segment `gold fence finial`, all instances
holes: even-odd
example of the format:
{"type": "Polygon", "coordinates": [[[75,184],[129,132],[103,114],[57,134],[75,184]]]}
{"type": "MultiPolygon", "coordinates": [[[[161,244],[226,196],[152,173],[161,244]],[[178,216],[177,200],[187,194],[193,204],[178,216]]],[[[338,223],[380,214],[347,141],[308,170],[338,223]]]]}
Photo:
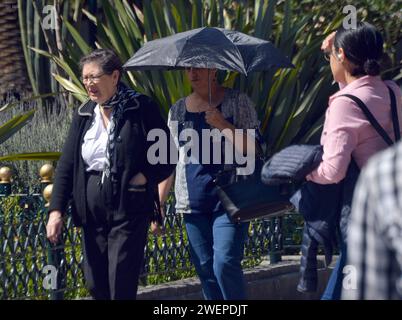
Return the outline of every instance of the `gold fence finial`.
{"type": "Polygon", "coordinates": [[[54,167],[50,164],[44,164],[40,169],[39,176],[40,174],[41,179],[41,183],[51,183],[54,175],[54,167]]]}
{"type": "Polygon", "coordinates": [[[0,168],[0,184],[10,184],[11,182],[12,174],[12,170],[8,167],[4,167],[0,168]]]}
{"type": "Polygon", "coordinates": [[[51,198],[53,186],[53,184],[50,184],[46,186],[43,191],[43,196],[46,202],[45,207],[48,207],[49,205],[50,200],[51,198]]]}

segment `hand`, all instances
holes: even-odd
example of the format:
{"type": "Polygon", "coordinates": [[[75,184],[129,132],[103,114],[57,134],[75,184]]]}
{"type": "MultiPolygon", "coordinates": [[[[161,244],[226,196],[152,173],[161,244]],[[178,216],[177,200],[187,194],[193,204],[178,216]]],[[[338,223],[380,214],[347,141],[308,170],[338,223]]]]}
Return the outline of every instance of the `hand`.
{"type": "MultiPolygon", "coordinates": [[[[159,223],[159,222],[154,221],[152,222],[151,223],[150,228],[153,235],[157,236],[161,236],[161,235],[165,234],[165,230],[164,226],[159,223]]],[[[161,205],[161,209],[162,221],[165,217],[165,214],[163,205],[161,205]]]]}
{"type": "Polygon", "coordinates": [[[135,185],[145,185],[147,182],[147,180],[145,176],[140,172],[139,171],[129,182],[130,184],[135,185]]]}
{"type": "Polygon", "coordinates": [[[161,235],[165,234],[165,228],[157,222],[151,222],[150,228],[153,235],[157,236],[161,236],[161,235]]]}
{"type": "Polygon", "coordinates": [[[49,215],[49,219],[46,228],[47,233],[47,237],[51,243],[55,244],[59,241],[59,237],[61,234],[63,223],[62,213],[61,212],[56,210],[57,211],[52,211],[49,215]]]}
{"type": "Polygon", "coordinates": [[[206,111],[205,119],[208,124],[220,130],[222,130],[229,127],[229,124],[218,109],[213,107],[209,107],[206,111]]]}
{"type": "Polygon", "coordinates": [[[326,37],[322,43],[321,50],[325,52],[329,52],[331,51],[333,46],[336,33],[336,31],[334,31],[326,37]]]}

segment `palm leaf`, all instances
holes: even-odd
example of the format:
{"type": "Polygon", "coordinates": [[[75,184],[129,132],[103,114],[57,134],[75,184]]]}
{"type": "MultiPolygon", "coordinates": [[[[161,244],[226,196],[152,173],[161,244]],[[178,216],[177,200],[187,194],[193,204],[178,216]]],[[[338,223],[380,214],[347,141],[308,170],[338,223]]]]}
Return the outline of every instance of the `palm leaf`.
{"type": "Polygon", "coordinates": [[[60,159],[61,153],[59,152],[37,152],[33,153],[25,153],[10,155],[0,157],[0,161],[41,161],[39,160],[48,161],[56,161],[60,159]]]}
{"type": "Polygon", "coordinates": [[[34,110],[29,111],[29,112],[15,116],[10,120],[4,124],[0,126],[0,144],[4,142],[17,132],[29,122],[32,118],[35,112],[35,110],[34,110]]]}

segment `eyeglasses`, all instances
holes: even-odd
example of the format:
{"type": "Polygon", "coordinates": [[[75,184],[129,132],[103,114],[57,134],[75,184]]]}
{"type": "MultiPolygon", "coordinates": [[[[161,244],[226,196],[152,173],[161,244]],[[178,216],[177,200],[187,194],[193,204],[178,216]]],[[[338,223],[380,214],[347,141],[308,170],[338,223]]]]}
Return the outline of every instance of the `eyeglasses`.
{"type": "Polygon", "coordinates": [[[101,74],[94,76],[85,77],[81,77],[81,81],[84,83],[88,83],[90,82],[97,83],[99,82],[101,77],[104,75],[105,75],[105,73],[101,73],[101,74]]]}

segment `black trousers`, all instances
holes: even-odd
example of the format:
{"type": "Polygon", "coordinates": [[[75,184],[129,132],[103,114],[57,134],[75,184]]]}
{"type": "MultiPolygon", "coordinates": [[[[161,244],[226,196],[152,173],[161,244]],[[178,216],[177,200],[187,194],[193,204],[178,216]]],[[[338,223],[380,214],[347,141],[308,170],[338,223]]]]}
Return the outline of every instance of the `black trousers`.
{"type": "Polygon", "coordinates": [[[88,211],[87,224],[83,226],[84,254],[84,275],[87,287],[94,299],[99,300],[131,300],[136,298],[139,275],[141,271],[144,259],[144,253],[149,225],[149,216],[141,215],[133,215],[128,219],[116,221],[114,218],[115,211],[107,208],[104,204],[100,191],[100,175],[88,174],[87,181],[87,201],[88,211]]]}

